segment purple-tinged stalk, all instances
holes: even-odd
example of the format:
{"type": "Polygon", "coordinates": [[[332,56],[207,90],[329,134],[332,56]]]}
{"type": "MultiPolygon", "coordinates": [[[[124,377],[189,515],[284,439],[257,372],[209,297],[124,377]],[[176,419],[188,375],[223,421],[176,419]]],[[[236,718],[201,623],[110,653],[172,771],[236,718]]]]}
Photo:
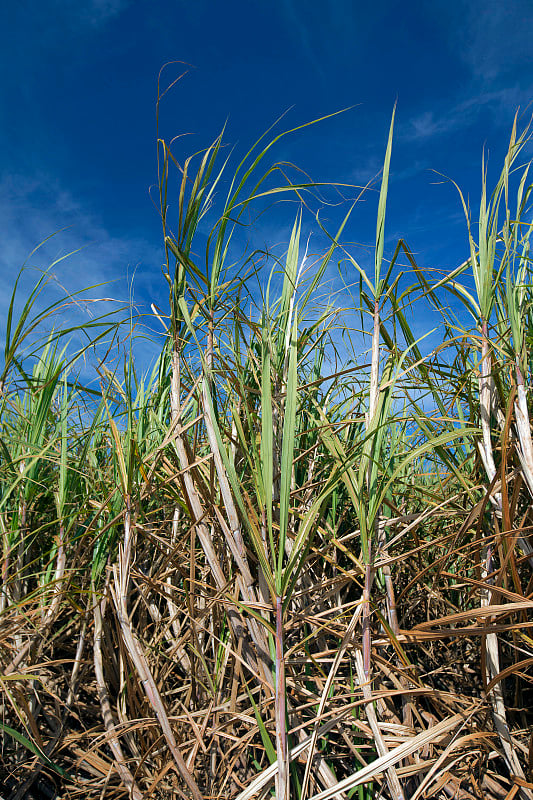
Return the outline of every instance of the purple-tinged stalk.
{"type": "MultiPolygon", "coordinates": [[[[22,496],[19,507],[19,514],[18,518],[19,522],[18,538],[18,542],[15,574],[13,580],[13,587],[12,592],[13,602],[17,603],[21,598],[23,590],[23,582],[25,570],[24,558],[27,539],[26,535],[27,531],[27,516],[28,506],[24,494],[24,490],[22,490],[22,496]]],[[[20,470],[21,474],[24,472],[24,462],[22,462],[20,470]]]]}
{"type": "MultiPolygon", "coordinates": [[[[527,404],[527,390],[520,366],[518,357],[516,357],[516,366],[517,396],[515,402],[515,415],[517,432],[519,441],[518,454],[522,469],[523,474],[531,496],[533,497],[533,443],[531,433],[531,424],[527,404]]],[[[521,547],[529,559],[529,563],[533,565],[533,550],[527,538],[520,536],[521,547]]]]}
{"type": "Polygon", "coordinates": [[[371,664],[371,633],[370,610],[370,602],[371,590],[373,579],[373,574],[371,561],[372,559],[372,541],[369,537],[368,546],[368,561],[365,567],[365,575],[363,595],[362,630],[362,638],[363,658],[364,672],[366,681],[370,680],[371,664]]]}
{"type": "MultiPolygon", "coordinates": [[[[489,483],[493,483],[496,473],[491,436],[491,426],[490,422],[495,389],[493,385],[491,348],[488,333],[488,325],[486,319],[481,319],[481,363],[479,379],[479,390],[480,416],[482,436],[482,442],[480,446],[480,452],[489,483]]],[[[501,494],[497,493],[491,498],[497,512],[501,514],[501,494]]]]}
{"type": "Polygon", "coordinates": [[[286,800],[288,796],[288,752],[286,722],[285,661],[284,663],[283,621],[282,598],[278,596],[276,600],[276,634],[275,638],[276,658],[275,668],[276,672],[275,703],[276,733],[276,747],[278,770],[276,778],[276,800],[286,800]]]}

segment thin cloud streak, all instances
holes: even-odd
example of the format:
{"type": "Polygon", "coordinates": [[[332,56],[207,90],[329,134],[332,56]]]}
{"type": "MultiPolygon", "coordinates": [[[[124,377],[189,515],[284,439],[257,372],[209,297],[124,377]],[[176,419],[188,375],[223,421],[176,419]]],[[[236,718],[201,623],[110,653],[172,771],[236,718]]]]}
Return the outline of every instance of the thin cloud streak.
{"type": "MultiPolygon", "coordinates": [[[[15,320],[43,272],[49,270],[50,279],[38,302],[37,308],[42,309],[64,297],[73,296],[71,303],[48,322],[57,327],[89,324],[100,315],[119,312],[122,319],[129,317],[128,307],[133,304],[135,312],[148,312],[147,302],[154,302],[164,308],[166,296],[159,269],[163,250],[137,237],[119,237],[111,235],[69,192],[44,173],[31,179],[18,175],[5,176],[0,182],[0,234],[3,246],[0,252],[0,348],[4,346],[8,309],[17,275],[23,267],[14,315],[15,320]],[[81,291],[90,286],[96,287],[87,293],[81,291]],[[136,298],[141,298],[142,304],[136,308],[136,298]],[[96,302],[88,302],[96,298],[107,298],[96,302]]],[[[139,349],[140,364],[147,366],[156,352],[147,340],[139,349]]],[[[81,334],[72,338],[72,348],[81,347],[84,341],[81,334]]]]}
{"type": "Polygon", "coordinates": [[[506,126],[509,114],[514,113],[519,106],[523,107],[528,100],[528,96],[517,88],[513,87],[475,95],[459,102],[450,109],[439,112],[431,110],[423,111],[401,127],[400,134],[404,140],[423,142],[456,132],[464,131],[478,122],[480,114],[489,112],[495,124],[498,125],[498,120],[504,117],[506,126]]]}

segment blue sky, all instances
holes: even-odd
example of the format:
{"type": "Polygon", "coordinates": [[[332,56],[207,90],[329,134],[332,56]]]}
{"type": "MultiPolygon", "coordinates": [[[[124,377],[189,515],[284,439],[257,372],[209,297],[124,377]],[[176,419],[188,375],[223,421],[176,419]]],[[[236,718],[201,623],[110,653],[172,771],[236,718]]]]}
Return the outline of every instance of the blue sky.
{"type": "MultiPolygon", "coordinates": [[[[209,145],[227,120],[226,140],[240,155],[275,119],[288,110],[281,127],[292,127],[352,105],[352,110],[284,140],[272,157],[296,163],[318,181],[364,183],[378,173],[382,162],[392,108],[398,102],[387,221],[387,246],[391,252],[399,235],[405,237],[423,266],[451,269],[467,255],[465,226],[457,193],[450,184],[441,183],[432,169],[455,179],[474,204],[478,203],[482,148],[489,150],[489,176],[498,173],[517,106],[525,111],[533,99],[533,4],[528,0],[437,0],[412,2],[341,0],[249,0],[245,2],[206,0],[23,0],[3,3],[0,12],[0,52],[3,63],[0,90],[0,325],[5,320],[5,303],[18,269],[41,240],[66,226],[30,262],[43,267],[60,255],[84,247],[53,270],[59,283],[72,292],[89,283],[113,281],[102,293],[127,300],[133,274],[136,301],[165,303],[160,224],[148,192],[156,180],[155,105],[158,72],[165,62],[177,60],[190,64],[189,72],[165,99],[160,126],[165,138],[189,133],[175,144],[180,158],[209,145]]],[[[296,211],[283,204],[261,219],[253,237],[256,245],[286,242],[296,211]]],[[[345,238],[370,245],[374,237],[376,195],[372,195],[355,211],[345,238]]],[[[169,81],[181,72],[179,64],[164,72],[169,81]]]]}

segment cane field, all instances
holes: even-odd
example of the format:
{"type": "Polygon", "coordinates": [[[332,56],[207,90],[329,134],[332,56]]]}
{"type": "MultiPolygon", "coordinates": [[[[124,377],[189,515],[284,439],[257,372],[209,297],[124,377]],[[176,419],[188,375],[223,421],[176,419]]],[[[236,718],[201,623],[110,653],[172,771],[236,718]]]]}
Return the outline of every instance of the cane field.
{"type": "Polygon", "coordinates": [[[336,187],[344,202],[340,223],[331,229],[316,205],[328,190],[272,161],[273,146],[284,133],[271,129],[234,166],[221,138],[186,160],[175,155],[171,141],[158,140],[158,210],[162,225],[161,254],[168,304],[137,316],[132,307],[73,326],[70,312],[86,295],[47,302],[50,271],[41,272],[25,296],[28,271],[24,271],[4,312],[3,357],[0,362],[0,795],[6,800],[119,800],[384,799],[531,800],[533,796],[533,443],[532,439],[533,273],[530,254],[532,221],[529,129],[516,121],[493,185],[480,152],[479,196],[468,200],[457,185],[456,198],[469,245],[455,270],[420,269],[407,237],[391,244],[387,232],[387,195],[394,140],[394,113],[389,132],[383,131],[382,171],[371,187],[336,187]],[[253,229],[271,203],[285,209],[291,232],[282,250],[253,249],[253,229]],[[346,236],[362,200],[376,210],[364,261],[346,236]],[[161,346],[149,369],[136,354],[149,328],[161,346]]]}

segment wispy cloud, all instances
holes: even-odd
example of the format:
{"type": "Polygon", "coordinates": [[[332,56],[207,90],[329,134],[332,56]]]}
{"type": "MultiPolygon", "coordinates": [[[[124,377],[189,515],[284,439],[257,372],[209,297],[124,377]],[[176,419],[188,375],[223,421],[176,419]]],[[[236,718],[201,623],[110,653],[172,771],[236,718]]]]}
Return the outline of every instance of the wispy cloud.
{"type": "Polygon", "coordinates": [[[441,116],[431,110],[423,112],[412,119],[409,124],[409,128],[404,134],[407,139],[425,140],[447,132],[463,125],[463,120],[448,114],[441,116]]]}
{"type": "Polygon", "coordinates": [[[104,23],[110,19],[117,16],[125,10],[129,4],[129,0],[91,0],[82,13],[84,18],[89,21],[94,25],[98,25],[104,23]]]}
{"type": "MultiPolygon", "coordinates": [[[[352,170],[350,174],[350,180],[355,181],[357,185],[364,186],[370,183],[372,188],[379,189],[379,185],[383,163],[383,155],[372,154],[363,163],[352,170]]],[[[429,168],[429,162],[425,159],[417,159],[403,169],[395,169],[394,161],[391,167],[391,180],[397,182],[405,180],[420,174],[424,170],[429,168]]]]}
{"type": "Polygon", "coordinates": [[[298,10],[295,0],[283,0],[282,5],[285,16],[290,26],[291,31],[303,54],[313,66],[322,81],[325,81],[325,74],[320,62],[317,52],[316,46],[312,40],[311,33],[308,26],[306,8],[303,14],[298,10]]]}
{"type": "Polygon", "coordinates": [[[2,43],[2,55],[5,64],[17,63],[24,56],[19,69],[25,70],[28,64],[39,63],[46,72],[46,65],[43,66],[43,56],[54,59],[59,52],[65,55],[72,49],[79,47],[79,41],[102,32],[106,26],[121,15],[131,5],[131,0],[86,0],[74,3],[69,0],[27,0],[27,2],[10,4],[6,20],[2,17],[3,30],[0,31],[0,39],[2,43]]]}
{"type": "Polygon", "coordinates": [[[441,105],[441,111],[429,110],[424,111],[411,118],[401,129],[402,138],[421,142],[441,136],[466,129],[477,122],[481,113],[488,111],[496,123],[500,119],[504,119],[507,126],[509,117],[526,99],[522,91],[516,87],[509,87],[496,90],[478,93],[461,100],[451,107],[445,107],[441,105]]]}
{"type": "Polygon", "coordinates": [[[524,110],[533,98],[533,50],[531,46],[531,32],[533,28],[533,4],[528,0],[508,0],[504,4],[497,0],[486,0],[482,3],[462,0],[450,3],[446,0],[434,0],[431,15],[448,43],[448,48],[455,62],[463,65],[463,77],[452,93],[442,96],[427,97],[427,108],[418,110],[400,131],[403,138],[421,143],[464,131],[478,122],[482,115],[496,128],[507,127],[518,107],[524,110]]]}
{"type": "Polygon", "coordinates": [[[531,47],[531,33],[533,29],[533,6],[530,0],[508,0],[504,3],[499,0],[486,0],[482,3],[473,3],[469,0],[462,0],[456,4],[463,18],[463,24],[457,27],[455,34],[461,46],[457,53],[469,66],[474,76],[487,84],[506,76],[518,68],[520,81],[525,78],[531,86],[531,68],[533,64],[533,51],[531,47]]]}
{"type": "MultiPolygon", "coordinates": [[[[59,25],[78,30],[88,27],[93,28],[98,28],[104,25],[122,13],[130,5],[130,0],[89,0],[83,3],[72,3],[67,0],[55,0],[54,19],[59,25]]],[[[57,33],[58,26],[54,25],[57,33]]]]}
{"type": "Polygon", "coordinates": [[[355,168],[351,170],[350,179],[356,182],[358,185],[365,186],[370,182],[374,182],[379,176],[383,166],[383,158],[378,156],[377,154],[371,154],[364,158],[361,164],[358,164],[355,168]]]}
{"type": "MultiPolygon", "coordinates": [[[[160,278],[159,266],[162,255],[161,249],[138,237],[120,237],[112,234],[66,189],[44,173],[29,179],[15,174],[4,176],[0,183],[0,235],[2,242],[0,253],[0,344],[4,341],[7,312],[16,277],[23,266],[27,267],[20,282],[19,301],[15,309],[15,315],[19,312],[43,271],[50,268],[50,283],[40,299],[40,309],[67,295],[74,295],[89,286],[96,287],[87,294],[81,294],[69,308],[61,312],[61,317],[50,321],[50,325],[86,325],[98,316],[126,308],[138,298],[146,298],[141,311],[148,311],[146,300],[155,302],[164,307],[165,289],[160,278]],[[98,303],[88,302],[89,298],[109,298],[98,303]]],[[[140,361],[148,364],[155,350],[145,343],[140,361]]]]}

